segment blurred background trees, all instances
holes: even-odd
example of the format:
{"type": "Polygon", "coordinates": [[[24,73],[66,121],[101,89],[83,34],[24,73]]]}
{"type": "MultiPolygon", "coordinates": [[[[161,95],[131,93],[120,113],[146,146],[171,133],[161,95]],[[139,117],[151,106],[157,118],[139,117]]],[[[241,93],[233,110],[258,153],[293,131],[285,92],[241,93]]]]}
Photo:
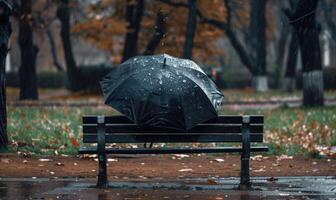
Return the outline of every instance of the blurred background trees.
{"type": "MultiPolygon", "coordinates": [[[[291,92],[303,88],[311,88],[303,90],[312,92],[304,99],[311,99],[317,97],[311,93],[324,84],[325,89],[334,88],[336,59],[333,55],[336,51],[335,24],[333,17],[336,11],[334,0],[322,0],[313,8],[304,7],[302,12],[296,11],[300,5],[300,0],[130,0],[86,0],[82,1],[56,0],[38,0],[34,1],[12,0],[15,4],[15,16],[12,21],[14,32],[11,42],[10,61],[7,67],[8,84],[13,87],[20,86],[21,99],[38,99],[38,87],[67,87],[70,91],[97,90],[98,86],[97,81],[112,68],[121,62],[133,56],[166,53],[176,56],[193,59],[203,67],[210,75],[214,76],[218,85],[224,88],[250,88],[262,92],[272,88],[291,92]],[[319,71],[318,85],[307,84],[307,71],[319,71]],[[307,40],[300,30],[316,30],[315,36],[307,40]],[[309,25],[303,25],[309,20],[319,28],[311,29],[309,25]],[[314,54],[302,50],[308,48],[316,49],[314,54]],[[306,16],[308,11],[314,14],[306,16]],[[312,43],[321,45],[312,47],[312,43]]],[[[323,102],[323,96],[319,95],[319,102],[323,102]]],[[[305,105],[315,104],[306,100],[305,105]]]]}

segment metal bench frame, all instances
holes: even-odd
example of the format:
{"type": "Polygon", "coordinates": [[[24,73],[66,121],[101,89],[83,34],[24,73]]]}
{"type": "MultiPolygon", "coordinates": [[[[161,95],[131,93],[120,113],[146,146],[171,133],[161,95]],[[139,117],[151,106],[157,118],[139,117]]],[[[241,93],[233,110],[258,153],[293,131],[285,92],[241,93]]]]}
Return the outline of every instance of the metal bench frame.
{"type": "Polygon", "coordinates": [[[249,170],[249,162],[251,152],[264,152],[268,151],[268,146],[255,146],[251,147],[251,142],[263,142],[263,129],[264,117],[259,115],[247,115],[243,116],[235,115],[225,115],[199,125],[195,127],[187,132],[181,133],[181,131],[163,129],[147,128],[138,127],[124,116],[83,116],[83,143],[97,143],[97,147],[82,147],[79,151],[80,154],[98,154],[99,166],[97,188],[108,188],[107,167],[107,154],[169,154],[208,153],[241,152],[241,171],[239,189],[247,189],[251,186],[249,170]],[[239,147],[190,148],[113,148],[106,148],[106,143],[147,143],[145,142],[171,143],[202,142],[200,143],[221,142],[241,142],[243,146],[239,147]]]}

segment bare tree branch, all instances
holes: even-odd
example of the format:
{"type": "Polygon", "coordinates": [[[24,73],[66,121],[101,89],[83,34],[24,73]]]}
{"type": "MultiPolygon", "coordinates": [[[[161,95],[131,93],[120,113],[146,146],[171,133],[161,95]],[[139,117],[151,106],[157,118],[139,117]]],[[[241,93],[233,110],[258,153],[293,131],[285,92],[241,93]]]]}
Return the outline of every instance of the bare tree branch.
{"type": "Polygon", "coordinates": [[[47,34],[50,45],[52,58],[53,62],[53,64],[57,69],[59,71],[64,71],[63,67],[59,64],[58,59],[56,47],[53,34],[51,30],[49,29],[51,28],[47,28],[46,30],[46,34],[47,34]]]}
{"type": "Polygon", "coordinates": [[[247,51],[241,43],[234,32],[231,23],[232,18],[231,13],[231,8],[228,0],[224,0],[225,6],[227,11],[227,15],[226,22],[221,21],[214,19],[208,18],[203,15],[199,9],[198,11],[198,15],[200,18],[201,23],[204,23],[212,25],[222,30],[224,30],[231,44],[236,51],[239,56],[241,61],[247,68],[251,73],[254,73],[255,71],[254,67],[252,63],[252,60],[248,54],[247,51]]]}

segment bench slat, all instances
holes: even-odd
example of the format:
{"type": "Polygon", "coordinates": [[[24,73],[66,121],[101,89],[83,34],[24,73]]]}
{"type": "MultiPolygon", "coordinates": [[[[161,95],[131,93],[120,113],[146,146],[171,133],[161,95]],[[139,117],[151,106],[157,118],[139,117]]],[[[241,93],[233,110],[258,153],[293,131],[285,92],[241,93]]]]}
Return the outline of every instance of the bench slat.
{"type": "MultiPolygon", "coordinates": [[[[216,123],[222,124],[226,124],[224,123],[231,124],[241,124],[242,122],[242,116],[230,115],[219,115],[218,118],[210,120],[204,123],[205,124],[218,124],[216,123]]],[[[105,122],[108,124],[134,124],[134,122],[133,122],[126,117],[124,116],[105,116],[105,122]]],[[[261,115],[250,115],[250,123],[253,124],[263,124],[264,122],[264,117],[261,115]]],[[[83,124],[95,124],[97,121],[97,116],[84,116],[83,119],[83,124]]]]}
{"type": "MultiPolygon", "coordinates": [[[[171,130],[156,128],[150,128],[150,127],[143,129],[139,128],[135,125],[133,124],[129,124],[131,125],[106,125],[106,133],[125,133],[129,134],[136,133],[150,133],[154,134],[171,133],[180,133],[185,135],[189,135],[184,132],[175,130],[171,130]]],[[[188,131],[188,133],[224,133],[222,134],[229,133],[241,133],[241,125],[199,125],[195,127],[188,131]]],[[[95,124],[86,125],[88,124],[84,125],[83,126],[83,130],[84,134],[90,133],[97,133],[97,125],[95,124]]],[[[258,124],[256,125],[251,125],[250,128],[250,132],[253,133],[263,133],[263,125],[258,124]]]]}
{"type": "MultiPolygon", "coordinates": [[[[127,148],[122,149],[112,148],[108,148],[106,149],[106,153],[111,154],[178,154],[199,153],[223,153],[228,152],[226,153],[235,152],[241,152],[243,148],[239,147],[215,147],[211,148],[191,148],[187,149],[183,148],[139,148],[135,149],[127,148]]],[[[96,154],[97,152],[97,148],[95,147],[88,147],[84,148],[81,148],[79,151],[80,154],[96,154]]],[[[251,151],[254,152],[264,152],[268,151],[268,147],[264,146],[260,146],[256,147],[251,147],[251,151]]]]}
{"type": "MultiPolygon", "coordinates": [[[[126,135],[106,134],[106,143],[143,143],[147,142],[164,143],[178,143],[199,142],[203,143],[210,142],[241,142],[242,138],[241,134],[235,134],[213,135],[196,135],[192,134],[188,135],[175,135],[177,134],[171,135],[168,134],[164,135],[126,135]]],[[[84,135],[83,140],[84,143],[97,143],[97,135],[94,134],[90,135],[84,135]]],[[[263,142],[263,134],[250,134],[251,142],[263,142]]]]}

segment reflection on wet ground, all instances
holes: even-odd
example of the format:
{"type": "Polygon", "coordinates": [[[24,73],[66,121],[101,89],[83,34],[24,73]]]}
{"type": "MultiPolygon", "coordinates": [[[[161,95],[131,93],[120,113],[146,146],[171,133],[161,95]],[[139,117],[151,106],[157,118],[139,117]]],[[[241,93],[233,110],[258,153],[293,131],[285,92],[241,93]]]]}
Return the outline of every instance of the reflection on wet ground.
{"type": "Polygon", "coordinates": [[[252,189],[248,191],[240,191],[236,188],[239,181],[237,178],[209,179],[188,179],[168,181],[160,180],[128,180],[127,182],[119,180],[112,180],[109,189],[94,189],[95,179],[36,179],[28,178],[24,179],[8,178],[0,178],[0,199],[82,199],[97,200],[120,199],[203,199],[279,199],[336,199],[336,177],[282,177],[272,183],[265,178],[252,178],[253,184],[252,189]]]}

